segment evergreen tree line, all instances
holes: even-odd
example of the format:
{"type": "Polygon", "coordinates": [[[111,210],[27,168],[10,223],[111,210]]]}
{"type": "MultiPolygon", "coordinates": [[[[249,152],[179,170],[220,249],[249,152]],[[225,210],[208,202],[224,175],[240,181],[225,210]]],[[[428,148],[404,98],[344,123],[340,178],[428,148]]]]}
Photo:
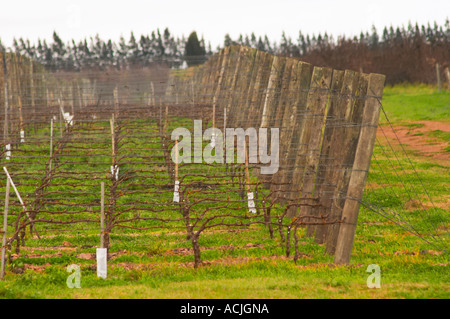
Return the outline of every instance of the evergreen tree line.
{"type": "MultiPolygon", "coordinates": [[[[244,45],[277,55],[298,58],[317,66],[324,66],[336,69],[350,69],[367,73],[381,73],[387,75],[387,83],[408,82],[419,82],[434,83],[436,79],[435,64],[439,63],[444,68],[450,64],[450,25],[448,17],[443,26],[436,23],[418,26],[410,23],[405,27],[385,27],[380,34],[373,26],[370,32],[363,32],[352,38],[341,36],[336,39],[326,33],[322,34],[305,35],[300,31],[296,40],[283,33],[279,42],[271,42],[267,36],[241,35],[234,40],[226,33],[222,47],[235,44],[244,45]]],[[[165,61],[171,67],[177,68],[183,66],[185,60],[188,66],[203,63],[213,52],[210,44],[206,47],[204,38],[199,40],[196,33],[192,32],[187,39],[173,36],[167,27],[161,34],[159,29],[148,35],[142,35],[137,39],[132,32],[128,41],[121,37],[117,43],[110,40],[104,41],[98,36],[77,43],[73,40],[65,44],[54,31],[52,44],[39,40],[36,45],[25,39],[14,39],[11,50],[35,60],[52,70],[67,70],[104,69],[112,67],[120,69],[136,66],[149,66],[152,62],[165,61]]],[[[222,49],[219,45],[216,50],[222,49]]]]}
{"type": "MultiPolygon", "coordinates": [[[[184,37],[174,37],[167,28],[161,33],[159,29],[148,35],[142,35],[137,39],[132,31],[127,41],[122,35],[117,43],[110,40],[104,41],[97,35],[89,40],[85,39],[77,43],[73,40],[65,44],[55,31],[51,43],[39,39],[36,45],[22,38],[14,39],[11,50],[17,53],[33,59],[43,65],[48,69],[54,71],[62,70],[67,71],[96,70],[104,70],[111,67],[122,69],[134,66],[148,66],[154,62],[164,61],[172,67],[180,67],[186,59],[186,55],[194,56],[199,55],[203,57],[212,54],[210,49],[207,53],[204,39],[199,40],[195,32],[192,32],[187,41],[184,37]]],[[[189,64],[201,63],[206,59],[189,59],[189,64]]]]}
{"type": "Polygon", "coordinates": [[[300,30],[298,37],[294,40],[283,32],[279,43],[271,43],[266,36],[257,38],[254,34],[247,36],[240,35],[238,39],[232,40],[229,35],[225,36],[224,45],[237,44],[245,45],[277,55],[281,56],[298,58],[315,66],[320,66],[343,70],[347,69],[369,73],[380,73],[386,75],[388,83],[393,84],[401,82],[413,82],[436,83],[436,63],[439,63],[441,72],[450,65],[450,23],[448,17],[443,26],[436,23],[423,25],[409,23],[406,27],[385,27],[380,34],[373,25],[371,32],[361,32],[359,36],[349,38],[342,36],[336,39],[326,33],[314,35],[304,35],[300,30]]]}

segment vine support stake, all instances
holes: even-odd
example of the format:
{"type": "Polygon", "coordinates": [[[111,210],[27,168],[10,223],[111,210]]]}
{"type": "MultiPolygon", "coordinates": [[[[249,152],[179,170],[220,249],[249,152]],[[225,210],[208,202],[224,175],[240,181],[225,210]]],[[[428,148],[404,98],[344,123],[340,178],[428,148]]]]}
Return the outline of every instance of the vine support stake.
{"type": "Polygon", "coordinates": [[[6,190],[5,197],[4,218],[3,225],[3,236],[2,240],[1,259],[0,280],[3,280],[5,273],[5,261],[6,245],[7,225],[7,219],[9,202],[10,188],[11,182],[9,178],[7,178],[6,190]]]}
{"type": "Polygon", "coordinates": [[[32,224],[32,228],[34,228],[34,230],[39,240],[40,238],[39,234],[37,231],[34,225],[34,222],[27,210],[27,209],[12,179],[6,167],[3,167],[4,170],[7,176],[7,177],[11,184],[27,216],[30,220],[32,224]]]}
{"type": "Polygon", "coordinates": [[[53,149],[53,118],[51,119],[50,136],[50,152],[49,169],[49,173],[52,169],[53,149]]]}
{"type": "Polygon", "coordinates": [[[105,213],[104,209],[105,197],[105,183],[103,182],[101,182],[101,222],[101,234],[100,238],[101,242],[101,248],[105,248],[104,245],[104,227],[105,213]]]}

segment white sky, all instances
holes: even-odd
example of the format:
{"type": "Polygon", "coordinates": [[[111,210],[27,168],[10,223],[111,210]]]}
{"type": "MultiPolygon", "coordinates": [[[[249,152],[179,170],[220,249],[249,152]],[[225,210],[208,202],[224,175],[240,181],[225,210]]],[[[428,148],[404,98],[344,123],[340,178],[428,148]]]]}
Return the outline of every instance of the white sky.
{"type": "Polygon", "coordinates": [[[11,46],[13,37],[29,38],[34,43],[38,38],[50,40],[55,29],[65,43],[72,39],[78,40],[91,37],[98,33],[103,40],[110,39],[117,41],[122,34],[128,42],[130,32],[134,31],[136,37],[149,34],[158,28],[162,31],[166,26],[176,36],[187,35],[194,30],[212,44],[213,49],[223,44],[224,34],[229,33],[233,39],[237,39],[240,33],[249,35],[253,31],[257,36],[267,34],[272,41],[279,41],[283,30],[296,41],[299,29],[305,34],[327,33],[336,36],[345,34],[347,36],[359,35],[360,31],[370,31],[372,24],[376,26],[380,35],[384,26],[395,26],[407,25],[408,21],[421,24],[437,22],[442,26],[450,13],[450,0],[379,0],[375,1],[347,0],[271,0],[224,0],[220,1],[196,0],[147,1],[141,0],[81,0],[75,1],[35,0],[3,1],[0,5],[0,38],[4,44],[11,46]]]}

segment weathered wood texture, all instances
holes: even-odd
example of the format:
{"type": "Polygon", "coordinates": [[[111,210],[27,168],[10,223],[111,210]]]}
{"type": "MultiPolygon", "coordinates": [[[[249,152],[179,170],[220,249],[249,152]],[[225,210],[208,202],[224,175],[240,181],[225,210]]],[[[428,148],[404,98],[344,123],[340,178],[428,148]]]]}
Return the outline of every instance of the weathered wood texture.
{"type": "Polygon", "coordinates": [[[350,177],[350,179],[342,214],[342,223],[339,230],[334,261],[338,264],[345,263],[349,263],[356,229],[360,203],[366,182],[376,136],[377,127],[380,111],[380,100],[383,90],[386,76],[377,74],[370,74],[368,77],[368,84],[367,95],[364,101],[364,109],[362,115],[362,123],[357,144],[355,157],[350,177]]]}

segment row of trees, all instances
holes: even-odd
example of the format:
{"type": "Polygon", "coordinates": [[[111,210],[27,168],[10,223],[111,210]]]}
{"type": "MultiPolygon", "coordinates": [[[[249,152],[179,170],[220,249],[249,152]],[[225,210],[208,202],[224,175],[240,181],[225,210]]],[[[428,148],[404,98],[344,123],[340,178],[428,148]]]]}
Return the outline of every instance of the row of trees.
{"type": "MultiPolygon", "coordinates": [[[[77,71],[91,69],[103,70],[110,67],[121,69],[136,65],[147,66],[154,62],[165,60],[173,67],[180,67],[186,59],[186,57],[199,55],[204,57],[208,54],[212,54],[211,49],[207,52],[204,39],[199,40],[196,33],[192,32],[187,41],[184,37],[178,38],[174,37],[167,27],[162,33],[158,30],[154,31],[149,35],[142,35],[137,39],[132,31],[128,41],[122,36],[117,43],[110,40],[103,40],[97,35],[89,40],[85,39],[77,43],[73,40],[65,44],[57,33],[53,33],[53,40],[50,44],[45,40],[38,40],[37,44],[33,44],[28,40],[22,38],[13,40],[12,50],[19,54],[32,58],[52,70],[77,71]]],[[[192,57],[193,63],[200,63],[205,60],[192,57]]]]}
{"type": "Polygon", "coordinates": [[[402,82],[415,82],[436,83],[436,62],[442,66],[441,71],[450,64],[450,23],[448,17],[443,26],[436,23],[423,25],[409,23],[406,27],[385,27],[380,34],[374,26],[370,32],[361,32],[359,36],[349,38],[342,36],[336,39],[326,33],[309,36],[299,32],[298,37],[294,40],[283,32],[279,43],[271,43],[266,37],[242,36],[233,41],[229,36],[225,36],[225,45],[236,44],[246,45],[278,55],[289,57],[295,57],[317,66],[324,66],[336,69],[348,69],[370,73],[379,73],[387,75],[387,82],[391,84],[402,82]]]}
{"type": "MultiPolygon", "coordinates": [[[[357,37],[349,38],[342,36],[336,39],[327,33],[314,35],[305,35],[300,31],[296,39],[292,39],[283,32],[279,43],[270,41],[267,36],[258,37],[253,33],[249,35],[242,35],[233,40],[229,35],[225,35],[223,46],[239,44],[248,46],[277,55],[299,58],[314,65],[331,67],[337,69],[353,69],[359,71],[381,73],[386,74],[388,82],[412,81],[433,82],[435,78],[434,65],[438,63],[445,67],[450,61],[450,24],[448,18],[442,27],[435,23],[426,25],[410,24],[406,27],[385,27],[380,35],[374,26],[370,32],[363,32],[357,37]]],[[[65,44],[56,33],[53,34],[53,42],[49,44],[44,40],[40,40],[35,44],[21,38],[13,41],[13,51],[34,59],[50,69],[63,70],[104,69],[110,67],[121,69],[136,65],[145,66],[157,61],[164,60],[172,67],[202,63],[213,52],[210,44],[206,47],[204,38],[198,39],[197,34],[193,31],[187,39],[173,36],[167,28],[161,33],[159,29],[148,35],[142,35],[137,39],[132,32],[127,42],[122,36],[117,43],[110,40],[104,41],[98,36],[77,43],[73,40],[65,44]]]]}

